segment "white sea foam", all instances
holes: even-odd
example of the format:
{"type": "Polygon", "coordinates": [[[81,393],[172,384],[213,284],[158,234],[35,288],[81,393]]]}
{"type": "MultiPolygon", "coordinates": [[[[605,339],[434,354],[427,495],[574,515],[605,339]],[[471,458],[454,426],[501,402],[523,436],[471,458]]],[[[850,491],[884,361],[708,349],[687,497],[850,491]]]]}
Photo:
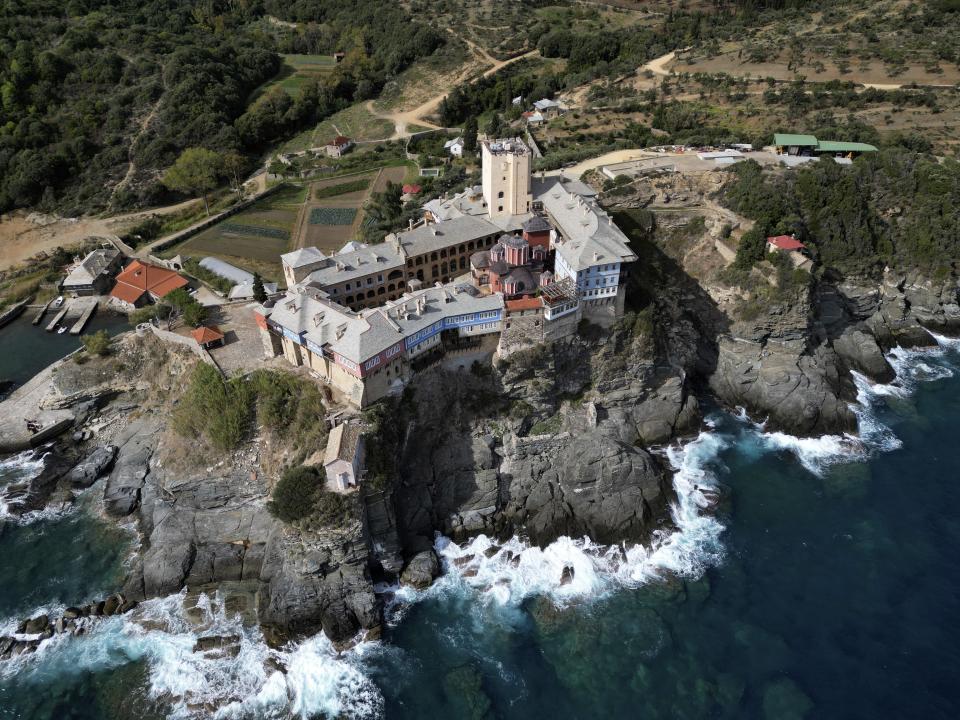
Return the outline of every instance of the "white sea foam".
{"type": "Polygon", "coordinates": [[[362,659],[372,643],[360,644],[340,655],[322,634],[279,652],[268,647],[258,629],[245,627],[238,616],[229,617],[218,598],[200,597],[200,623],[191,622],[183,608],[184,593],[146,602],[128,615],[95,620],[83,637],[61,635],[44,642],[35,654],[21,656],[0,666],[3,676],[28,673],[37,679],[109,669],[134,661],[145,661],[149,668],[148,696],[172,705],[172,717],[310,717],[381,718],[384,700],[373,682],[365,676],[362,659]],[[193,650],[198,637],[217,636],[236,638],[235,650],[212,649],[205,652],[193,650]],[[270,658],[287,668],[286,675],[266,663],[270,658]]]}
{"type": "Polygon", "coordinates": [[[672,575],[697,578],[708,566],[722,559],[721,534],[724,528],[716,518],[703,512],[716,500],[717,487],[713,464],[729,441],[719,433],[704,431],[695,440],[668,449],[667,456],[673,468],[677,501],[671,509],[676,531],[656,533],[649,546],[604,546],[585,538],[560,537],[542,549],[516,536],[499,545],[483,534],[460,546],[444,537],[438,537],[435,546],[444,566],[444,576],[428,590],[418,594],[407,588],[398,589],[393,601],[411,602],[425,595],[467,591],[477,594],[483,602],[503,606],[516,606],[525,598],[535,595],[549,596],[554,603],[561,606],[571,601],[599,597],[619,587],[634,587],[672,575]]]}

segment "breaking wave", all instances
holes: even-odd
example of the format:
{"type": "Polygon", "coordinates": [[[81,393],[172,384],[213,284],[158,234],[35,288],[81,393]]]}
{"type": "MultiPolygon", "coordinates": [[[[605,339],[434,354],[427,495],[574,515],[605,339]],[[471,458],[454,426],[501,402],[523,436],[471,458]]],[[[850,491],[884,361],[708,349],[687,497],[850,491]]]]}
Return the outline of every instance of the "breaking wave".
{"type": "Polygon", "coordinates": [[[58,635],[42,642],[36,652],[0,664],[0,680],[13,678],[40,683],[66,676],[105,671],[133,662],[144,662],[149,668],[149,686],[144,690],[146,697],[170,708],[171,718],[200,716],[226,719],[308,717],[319,716],[358,719],[383,717],[383,696],[364,671],[363,658],[376,650],[376,643],[361,643],[340,654],[322,634],[279,651],[269,648],[258,628],[245,626],[239,616],[227,613],[219,596],[201,595],[189,615],[184,609],[185,592],[166,598],[148,601],[129,614],[91,621],[84,636],[58,635]]]}
{"type": "MultiPolygon", "coordinates": [[[[895,433],[879,419],[885,405],[907,400],[921,382],[947,377],[960,369],[960,341],[936,336],[938,347],[926,350],[894,350],[888,355],[897,377],[887,385],[874,384],[855,374],[859,435],[800,438],[766,430],[745,415],[726,414],[707,420],[708,428],[692,440],[665,448],[677,497],[672,512],[675,530],[656,534],[648,546],[603,546],[586,539],[563,537],[541,549],[516,536],[501,544],[483,535],[461,545],[439,536],[435,543],[445,574],[426,591],[402,587],[377,588],[387,596],[390,621],[399,622],[408,606],[431,596],[451,593],[479,601],[475,607],[515,608],[532,595],[546,596],[558,605],[592,600],[621,588],[630,588],[672,577],[695,578],[724,559],[723,524],[711,511],[719,499],[723,452],[735,447],[742,452],[789,452],[809,471],[820,476],[834,463],[854,461],[899,447],[895,433]]],[[[257,718],[308,717],[383,718],[385,700],[372,678],[372,659],[389,650],[377,642],[360,643],[340,654],[322,634],[279,650],[269,648],[258,628],[245,626],[239,617],[228,614],[219,596],[201,596],[191,613],[184,610],[185,593],[163,599],[145,602],[129,615],[95,621],[84,637],[56,636],[41,643],[37,652],[0,665],[0,680],[25,677],[36,680],[101,671],[133,662],[145,663],[149,670],[145,697],[171,708],[171,717],[257,718]],[[205,647],[196,644],[200,638],[226,638],[205,647]]],[[[2,474],[36,472],[43,461],[28,452],[0,462],[2,474]]],[[[7,622],[0,634],[12,632],[14,626],[7,622]]]]}

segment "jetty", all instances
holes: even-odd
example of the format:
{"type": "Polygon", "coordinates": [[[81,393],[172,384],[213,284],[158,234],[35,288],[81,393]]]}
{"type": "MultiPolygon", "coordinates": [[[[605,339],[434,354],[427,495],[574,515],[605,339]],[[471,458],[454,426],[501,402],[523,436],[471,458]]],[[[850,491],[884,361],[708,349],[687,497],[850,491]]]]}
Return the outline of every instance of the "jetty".
{"type": "Polygon", "coordinates": [[[32,321],[32,325],[36,326],[40,324],[45,314],[49,308],[53,301],[53,298],[39,308],[32,321]]]}
{"type": "Polygon", "coordinates": [[[85,297],[74,300],[73,309],[76,309],[79,304],[81,313],[79,318],[74,324],[69,331],[71,335],[79,335],[96,310],[98,305],[97,299],[93,297],[85,297]]]}
{"type": "Polygon", "coordinates": [[[56,328],[59,323],[66,315],[69,309],[66,304],[53,318],[49,324],[45,328],[47,332],[52,332],[56,328]]]}
{"type": "Polygon", "coordinates": [[[4,326],[18,317],[25,309],[32,298],[28,298],[15,304],[1,314],[0,315],[0,327],[4,326]]]}

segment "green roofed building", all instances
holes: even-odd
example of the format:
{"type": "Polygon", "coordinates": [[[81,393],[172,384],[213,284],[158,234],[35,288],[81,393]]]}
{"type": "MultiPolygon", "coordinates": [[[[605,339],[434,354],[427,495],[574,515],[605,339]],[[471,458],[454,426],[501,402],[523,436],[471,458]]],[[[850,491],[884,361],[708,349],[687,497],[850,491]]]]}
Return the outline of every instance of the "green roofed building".
{"type": "Polygon", "coordinates": [[[843,154],[871,152],[877,152],[877,148],[871,144],[856,142],[828,141],[819,141],[817,147],[817,153],[832,153],[843,154]]]}
{"type": "Polygon", "coordinates": [[[791,155],[802,155],[807,156],[811,155],[816,151],[818,144],[817,139],[811,135],[796,134],[776,133],[774,136],[774,143],[777,147],[777,153],[791,155]]]}

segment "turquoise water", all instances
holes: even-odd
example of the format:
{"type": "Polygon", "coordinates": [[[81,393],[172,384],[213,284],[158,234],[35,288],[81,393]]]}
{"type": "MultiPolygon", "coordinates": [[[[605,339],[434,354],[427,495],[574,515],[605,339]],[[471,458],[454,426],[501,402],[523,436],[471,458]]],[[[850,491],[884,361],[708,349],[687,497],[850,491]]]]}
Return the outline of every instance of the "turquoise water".
{"type": "MultiPolygon", "coordinates": [[[[61,649],[0,672],[0,717],[135,718],[148,697],[159,698],[147,711],[163,714],[199,697],[237,701],[223,717],[566,718],[955,718],[960,712],[960,691],[955,680],[960,664],[960,517],[960,442],[960,351],[898,354],[899,387],[863,388],[862,443],[845,437],[802,441],[768,432],[742,418],[719,414],[701,438],[669,451],[685,501],[678,512],[682,533],[663,540],[653,553],[638,548],[622,557],[582,542],[560,541],[544,551],[526,550],[519,568],[483,553],[487,539],[462,548],[439,543],[445,557],[475,554],[473,577],[451,565],[447,576],[424,594],[399,593],[383,643],[366,644],[338,659],[321,637],[280,653],[269,651],[255,631],[241,631],[213,606],[210,625],[244,633],[238,657],[214,661],[192,652],[193,634],[179,620],[176,600],[148,604],[146,614],[167,621],[166,631],[142,631],[121,619],[61,649]],[[693,485],[722,488],[722,499],[713,516],[695,513],[693,485]],[[290,671],[286,679],[263,669],[269,655],[283,661],[290,671]],[[38,696],[48,686],[63,700],[56,715],[38,696]],[[558,574],[565,563],[576,567],[574,583],[561,587],[558,574]]],[[[111,582],[105,568],[81,573],[70,553],[51,553],[40,537],[4,534],[0,551],[17,555],[2,571],[16,575],[22,561],[37,580],[36,588],[22,581],[0,589],[0,616],[10,609],[63,601],[63,588],[82,595],[111,582]],[[62,579],[45,585],[44,574],[62,579]]],[[[76,525],[70,532],[77,538],[98,530],[76,525]]]]}

